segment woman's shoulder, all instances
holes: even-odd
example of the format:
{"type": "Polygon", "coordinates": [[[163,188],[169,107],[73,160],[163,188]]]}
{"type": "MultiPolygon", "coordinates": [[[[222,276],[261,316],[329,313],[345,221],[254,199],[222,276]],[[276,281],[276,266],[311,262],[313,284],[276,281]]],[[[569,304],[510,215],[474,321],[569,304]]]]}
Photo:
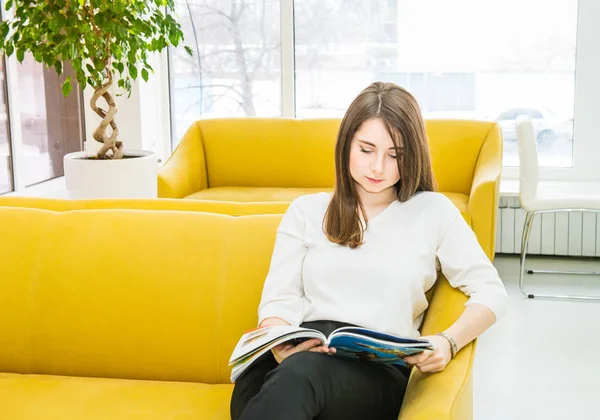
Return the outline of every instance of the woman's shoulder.
{"type": "Polygon", "coordinates": [[[318,192],[320,193],[315,193],[303,195],[296,198],[291,202],[287,213],[293,213],[302,218],[322,218],[331,200],[331,194],[326,192],[318,192]]]}
{"type": "Polygon", "coordinates": [[[415,207],[415,211],[428,214],[433,216],[445,218],[446,217],[452,217],[460,212],[451,199],[442,193],[429,191],[419,191],[408,202],[412,202],[415,207]]]}
{"type": "Polygon", "coordinates": [[[427,206],[429,205],[438,207],[439,208],[443,208],[449,206],[454,206],[450,198],[443,194],[443,193],[431,191],[419,191],[413,195],[409,201],[413,201],[416,203],[427,206]]]}
{"type": "Polygon", "coordinates": [[[328,205],[331,199],[331,193],[325,192],[317,192],[319,193],[314,193],[302,195],[296,198],[292,201],[292,205],[301,207],[305,207],[320,206],[324,204],[328,205]]]}

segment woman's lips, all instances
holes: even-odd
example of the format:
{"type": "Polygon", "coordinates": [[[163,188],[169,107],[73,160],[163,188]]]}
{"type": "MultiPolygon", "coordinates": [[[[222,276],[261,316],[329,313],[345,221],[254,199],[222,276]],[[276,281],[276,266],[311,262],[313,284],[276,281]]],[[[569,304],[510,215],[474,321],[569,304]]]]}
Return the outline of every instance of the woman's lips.
{"type": "Polygon", "coordinates": [[[378,184],[382,182],[383,182],[383,180],[379,180],[368,177],[367,178],[369,181],[370,182],[374,184],[378,184]]]}

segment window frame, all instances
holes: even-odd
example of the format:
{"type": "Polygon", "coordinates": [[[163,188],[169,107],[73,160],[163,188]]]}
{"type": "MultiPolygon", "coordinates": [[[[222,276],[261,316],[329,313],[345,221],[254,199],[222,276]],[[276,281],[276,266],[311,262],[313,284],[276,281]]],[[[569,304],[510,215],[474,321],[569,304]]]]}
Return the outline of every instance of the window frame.
{"type": "MultiPolygon", "coordinates": [[[[595,156],[600,156],[600,130],[597,126],[596,122],[600,113],[600,83],[597,83],[597,76],[600,72],[600,56],[596,52],[600,47],[596,40],[600,38],[600,26],[595,24],[600,20],[600,3],[596,0],[578,0],[575,76],[573,163],[570,168],[550,167],[541,167],[540,178],[547,180],[566,180],[595,181],[600,180],[600,172],[595,156]]],[[[280,0],[281,25],[282,89],[282,117],[295,118],[294,43],[294,0],[280,0]]],[[[519,175],[518,167],[502,167],[502,179],[518,179],[519,175]]],[[[160,113],[164,126],[171,126],[170,108],[160,113]]],[[[164,86],[169,86],[169,72],[162,72],[160,83],[164,86]]],[[[171,138],[162,136],[163,140],[169,143],[162,146],[163,151],[172,151],[171,138]]]]}

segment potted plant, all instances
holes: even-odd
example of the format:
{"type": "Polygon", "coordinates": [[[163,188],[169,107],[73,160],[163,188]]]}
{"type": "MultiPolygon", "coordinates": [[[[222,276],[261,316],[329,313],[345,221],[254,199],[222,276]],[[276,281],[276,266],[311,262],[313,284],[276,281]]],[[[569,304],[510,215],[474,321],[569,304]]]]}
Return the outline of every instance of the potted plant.
{"type": "MultiPolygon", "coordinates": [[[[77,82],[82,89],[89,85],[95,91],[90,103],[92,110],[103,119],[93,133],[94,139],[102,144],[95,156],[80,152],[65,156],[65,177],[70,196],[74,198],[105,197],[156,197],[157,169],[156,155],[152,152],[124,150],[115,118],[117,106],[111,90],[115,81],[122,94],[131,95],[132,82],[140,77],[146,82],[153,70],[148,61],[150,53],[159,52],[170,45],[176,46],[184,39],[180,24],[169,14],[174,11],[174,0],[58,0],[52,1],[6,0],[5,10],[12,13],[12,17],[0,23],[0,50],[9,56],[16,52],[18,62],[22,62],[27,51],[38,61],[62,74],[64,62],[70,62],[77,82]],[[106,101],[107,109],[101,108],[98,104],[100,97],[106,101]]],[[[68,76],[61,87],[65,97],[71,93],[75,81],[68,76]]],[[[192,55],[192,49],[185,47],[188,54],[192,55]]]]}

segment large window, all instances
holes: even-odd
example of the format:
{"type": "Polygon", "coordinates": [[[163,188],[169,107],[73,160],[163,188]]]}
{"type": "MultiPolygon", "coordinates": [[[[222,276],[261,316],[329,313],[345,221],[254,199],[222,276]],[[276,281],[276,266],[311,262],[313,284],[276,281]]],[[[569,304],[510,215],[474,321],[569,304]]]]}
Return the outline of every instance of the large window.
{"type": "Polygon", "coordinates": [[[192,122],[200,118],[240,116],[281,116],[281,64],[280,9],[279,0],[176,0],[177,12],[185,37],[185,43],[191,46],[195,54],[192,58],[181,48],[170,50],[170,74],[172,129],[174,143],[178,142],[192,122]]]}
{"type": "Polygon", "coordinates": [[[12,174],[10,133],[9,128],[8,110],[6,97],[6,83],[4,59],[0,57],[0,194],[12,191],[14,189],[13,185],[12,174]]]}
{"type": "MultiPolygon", "coordinates": [[[[352,99],[372,81],[393,81],[415,94],[426,118],[465,118],[498,121],[504,134],[504,166],[518,166],[515,121],[519,115],[529,115],[533,120],[542,167],[573,167],[576,48],[578,29],[578,0],[452,0],[178,0],[178,13],[186,34],[186,42],[198,53],[194,59],[186,57],[182,49],[171,50],[170,72],[173,137],[176,143],[195,119],[222,116],[281,116],[281,94],[293,84],[292,107],[284,100],[283,109],[295,109],[295,113],[286,112],[286,116],[309,117],[341,117],[352,99]],[[293,9],[293,19],[286,20],[286,7],[293,9]],[[292,29],[293,42],[287,42],[287,26],[292,29]],[[288,78],[281,69],[290,68],[294,78],[288,78]],[[290,45],[290,51],[280,49],[282,37],[284,46],[290,45]]],[[[582,0],[589,11],[594,7],[594,0],[582,0]]]]}
{"type": "Polygon", "coordinates": [[[18,65],[18,88],[20,95],[19,103],[22,138],[22,161],[18,166],[24,185],[28,186],[60,176],[64,175],[63,158],[66,153],[81,150],[82,140],[82,125],[80,97],[77,93],[79,89],[74,89],[70,97],[64,98],[61,92],[61,81],[68,75],[74,76],[69,66],[65,65],[65,73],[59,78],[53,69],[47,69],[41,64],[36,62],[30,54],[26,54],[24,62],[18,65]]]}
{"type": "Polygon", "coordinates": [[[426,118],[472,118],[498,121],[505,135],[504,166],[517,166],[518,162],[515,132],[515,120],[518,115],[530,115],[535,126],[541,165],[570,167],[572,163],[575,62],[577,23],[577,2],[573,0],[499,0],[491,1],[469,0],[375,0],[366,2],[355,0],[295,0],[296,108],[298,117],[341,116],[353,97],[370,82],[380,80],[398,83],[416,96],[426,118]]]}

